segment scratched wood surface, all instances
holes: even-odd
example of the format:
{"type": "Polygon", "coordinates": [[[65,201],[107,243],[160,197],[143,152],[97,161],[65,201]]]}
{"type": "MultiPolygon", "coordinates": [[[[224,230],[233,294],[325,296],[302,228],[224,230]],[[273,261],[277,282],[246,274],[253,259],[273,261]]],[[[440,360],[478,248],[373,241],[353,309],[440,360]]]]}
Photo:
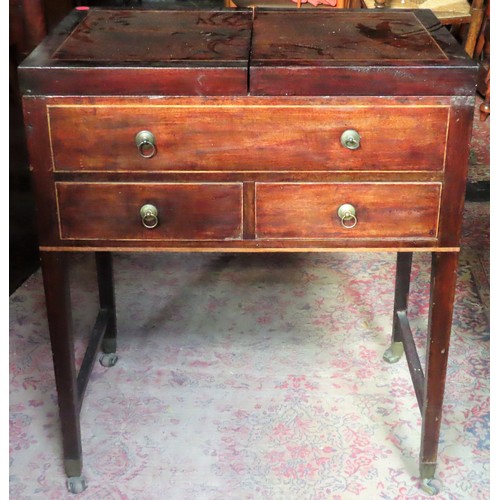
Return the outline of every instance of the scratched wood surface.
{"type": "Polygon", "coordinates": [[[475,78],[475,65],[468,58],[457,42],[439,22],[430,11],[395,11],[346,10],[330,9],[319,13],[309,10],[298,14],[293,10],[284,12],[257,10],[253,25],[252,52],[250,71],[250,92],[257,95],[451,95],[470,91],[475,78]]]}
{"type": "Polygon", "coordinates": [[[31,55],[20,67],[21,83],[24,93],[35,94],[45,93],[62,95],[67,94],[142,95],[153,94],[162,95],[220,95],[247,94],[248,62],[252,24],[252,15],[250,11],[191,11],[117,10],[93,9],[89,11],[73,11],[31,55]]]}
{"type": "Polygon", "coordinates": [[[251,25],[249,13],[217,11],[156,11],[132,10],[91,10],[76,28],[51,55],[54,60],[76,62],[89,61],[93,64],[108,63],[136,62],[141,63],[171,64],[180,61],[207,62],[211,65],[229,63],[240,63],[247,60],[251,25]]]}
{"type": "Polygon", "coordinates": [[[474,92],[476,67],[453,37],[429,11],[395,11],[374,12],[367,9],[322,9],[318,11],[305,9],[269,10],[256,8],[254,15],[252,10],[199,11],[107,10],[74,11],[54,31],[20,66],[21,87],[26,94],[77,95],[301,95],[452,95],[474,92]]]}
{"type": "Polygon", "coordinates": [[[257,11],[252,42],[252,59],[256,64],[293,62],[318,65],[339,62],[351,65],[361,61],[376,64],[402,64],[409,62],[426,61],[429,65],[448,60],[448,57],[413,12],[402,12],[395,14],[389,11],[378,13],[360,11],[356,13],[348,12],[320,12],[321,21],[318,23],[318,13],[312,11],[303,13],[299,16],[294,12],[257,11]]]}

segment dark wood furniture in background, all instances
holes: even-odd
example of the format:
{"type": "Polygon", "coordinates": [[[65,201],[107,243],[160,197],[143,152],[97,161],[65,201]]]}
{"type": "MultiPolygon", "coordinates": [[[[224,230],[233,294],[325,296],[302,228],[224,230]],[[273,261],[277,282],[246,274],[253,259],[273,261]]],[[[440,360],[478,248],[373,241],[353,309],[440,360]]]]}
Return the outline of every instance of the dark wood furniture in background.
{"type": "Polygon", "coordinates": [[[101,362],[109,367],[116,362],[116,320],[110,252],[186,251],[248,252],[315,251],[398,251],[392,345],[383,357],[392,363],[405,352],[423,418],[420,465],[423,488],[436,493],[434,477],[443,402],[473,110],[477,67],[430,11],[403,12],[329,9],[319,16],[313,10],[251,11],[129,11],[93,9],[73,12],[19,67],[38,214],[38,227],[49,324],[63,436],[64,462],[70,492],[84,489],[79,414],[88,379],[100,346],[104,352],[101,362]],[[97,252],[100,309],[89,346],[78,375],[75,371],[66,255],[78,251],[97,252]],[[424,368],[419,361],[406,314],[412,251],[426,251],[433,254],[427,353],[424,368]]]}
{"type": "Polygon", "coordinates": [[[39,266],[38,245],[35,226],[34,200],[29,177],[29,165],[22,114],[21,97],[18,89],[17,66],[43,39],[46,35],[73,7],[72,0],[9,0],[9,166],[9,293],[13,293],[39,266]]]}
{"type": "Polygon", "coordinates": [[[478,87],[478,92],[485,98],[480,108],[480,116],[482,121],[486,120],[489,116],[490,112],[490,2],[487,0],[484,14],[474,50],[473,57],[480,62],[480,67],[478,87]]]}

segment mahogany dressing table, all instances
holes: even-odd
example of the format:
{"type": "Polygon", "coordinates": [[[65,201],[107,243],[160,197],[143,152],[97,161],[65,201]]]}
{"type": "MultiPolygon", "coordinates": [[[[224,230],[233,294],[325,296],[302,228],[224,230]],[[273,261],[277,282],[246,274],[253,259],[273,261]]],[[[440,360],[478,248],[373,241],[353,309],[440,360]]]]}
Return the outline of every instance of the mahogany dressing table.
{"type": "Polygon", "coordinates": [[[181,252],[397,251],[397,268],[392,341],[383,359],[394,363],[405,353],[423,419],[419,470],[424,490],[436,493],[435,472],[448,355],[477,67],[430,11],[292,10],[170,11],[96,9],[72,12],[19,67],[35,194],[42,268],[63,438],[64,462],[70,492],[84,490],[79,414],[88,379],[99,350],[102,364],[112,366],[116,361],[116,321],[111,252],[177,251],[181,252]],[[89,345],[78,374],[75,367],[66,258],[69,252],[96,253],[100,307],[89,345]],[[431,292],[426,360],[421,367],[406,314],[412,256],[415,251],[432,252],[431,292]]]}

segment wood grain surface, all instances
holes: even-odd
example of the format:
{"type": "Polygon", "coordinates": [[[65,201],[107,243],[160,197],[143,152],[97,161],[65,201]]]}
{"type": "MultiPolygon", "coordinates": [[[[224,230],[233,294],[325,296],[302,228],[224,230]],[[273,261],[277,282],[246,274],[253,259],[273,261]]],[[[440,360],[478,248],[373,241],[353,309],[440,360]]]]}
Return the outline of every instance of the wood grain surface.
{"type": "Polygon", "coordinates": [[[367,9],[323,9],[319,11],[305,9],[271,10],[258,9],[235,11],[172,11],[101,9],[86,11],[73,11],[21,65],[19,71],[22,90],[25,95],[227,95],[372,95],[474,95],[477,64],[469,59],[460,45],[429,10],[372,12],[367,9]]]}
{"type": "Polygon", "coordinates": [[[102,98],[95,105],[69,106],[52,106],[48,108],[54,167],[55,171],[249,171],[438,171],[443,169],[447,137],[449,107],[419,103],[399,104],[389,102],[371,105],[361,98],[337,103],[334,98],[316,104],[281,100],[254,101],[246,98],[212,102],[194,100],[187,104],[177,104],[175,100],[165,101],[163,105],[144,102],[140,105],[114,104],[102,98]],[[135,142],[136,133],[148,129],[156,139],[157,155],[146,160],[139,155],[135,142]],[[340,137],[346,129],[355,129],[362,136],[359,150],[348,150],[340,144],[340,137]]]}
{"type": "Polygon", "coordinates": [[[256,183],[256,238],[287,238],[310,239],[341,238],[364,238],[433,239],[437,238],[439,208],[441,185],[437,183],[422,184],[348,183],[339,184],[331,183],[256,183]],[[340,206],[349,203],[356,209],[357,225],[349,229],[342,227],[337,211],[340,206]]]}
{"type": "Polygon", "coordinates": [[[123,183],[56,183],[61,239],[104,240],[227,240],[242,239],[242,187],[241,183],[227,184],[197,184],[183,183],[179,184],[123,183]],[[140,209],[144,204],[152,204],[157,208],[159,223],[154,229],[147,229],[142,224],[140,209]]]}

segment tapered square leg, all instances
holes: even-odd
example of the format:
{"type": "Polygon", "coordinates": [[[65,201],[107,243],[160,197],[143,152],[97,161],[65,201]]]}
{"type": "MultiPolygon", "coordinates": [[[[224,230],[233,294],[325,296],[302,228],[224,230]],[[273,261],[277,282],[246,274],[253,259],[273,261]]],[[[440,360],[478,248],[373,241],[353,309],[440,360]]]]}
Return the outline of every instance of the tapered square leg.
{"type": "Polygon", "coordinates": [[[422,427],[420,461],[420,475],[423,480],[430,480],[435,474],[444,393],[452,320],[458,262],[458,253],[432,253],[431,287],[425,369],[425,383],[422,414],[422,427]]]}
{"type": "Polygon", "coordinates": [[[384,360],[390,363],[396,363],[402,356],[404,351],[400,323],[397,316],[398,311],[406,311],[408,306],[408,299],[410,284],[410,279],[413,253],[409,252],[398,252],[397,256],[395,294],[393,318],[393,326],[391,342],[391,346],[385,352],[383,356],[384,360]]]}
{"type": "Polygon", "coordinates": [[[66,255],[62,252],[49,252],[41,251],[41,264],[45,293],[47,315],[52,352],[62,434],[64,463],[65,471],[68,477],[80,477],[82,472],[82,455],[79,412],[80,406],[75,363],[69,283],[66,255]]]}

